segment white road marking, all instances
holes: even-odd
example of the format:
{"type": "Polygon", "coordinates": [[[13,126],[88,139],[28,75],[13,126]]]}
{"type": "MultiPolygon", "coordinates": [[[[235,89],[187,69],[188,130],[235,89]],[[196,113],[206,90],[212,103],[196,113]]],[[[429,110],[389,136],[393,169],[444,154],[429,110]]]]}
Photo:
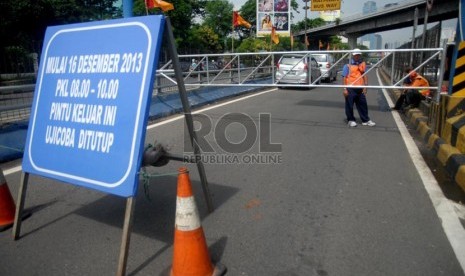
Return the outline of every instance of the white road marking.
{"type": "MultiPolygon", "coordinates": [[[[232,100],[211,106],[198,110],[192,112],[192,114],[196,114],[213,109],[230,104],[241,101],[267,93],[272,92],[278,90],[275,88],[268,90],[257,93],[256,93],[242,97],[237,98],[232,100]]],[[[147,129],[150,129],[179,120],[184,118],[184,115],[179,115],[164,121],[148,126],[147,129]]]]}
{"type": "MultiPolygon", "coordinates": [[[[420,152],[398,112],[391,112],[398,127],[413,163],[415,166],[420,176],[424,186],[432,202],[438,216],[441,221],[444,231],[464,272],[465,272],[465,230],[461,223],[457,214],[454,210],[453,205],[444,195],[437,181],[422,156],[420,152]]],[[[384,95],[390,107],[394,106],[393,102],[385,89],[382,89],[384,95]]],[[[377,72],[378,82],[381,83],[381,80],[378,71],[377,72]]]]}
{"type": "MultiPolygon", "coordinates": [[[[196,114],[213,109],[244,100],[261,95],[272,92],[277,91],[277,90],[278,89],[275,88],[268,90],[241,97],[234,99],[218,104],[214,105],[198,110],[192,112],[192,114],[196,114]]],[[[147,127],[148,130],[179,120],[184,118],[184,115],[178,115],[176,116],[171,118],[148,126],[147,127]]],[[[21,165],[19,166],[13,167],[4,171],[4,176],[15,173],[22,171],[22,167],[21,165]]]]}

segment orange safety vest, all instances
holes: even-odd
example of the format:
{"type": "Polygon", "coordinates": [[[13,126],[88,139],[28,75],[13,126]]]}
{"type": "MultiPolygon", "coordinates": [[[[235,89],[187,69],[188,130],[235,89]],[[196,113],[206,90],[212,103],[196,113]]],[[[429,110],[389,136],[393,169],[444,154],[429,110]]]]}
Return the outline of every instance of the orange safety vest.
{"type": "Polygon", "coordinates": [[[363,62],[357,65],[348,64],[349,72],[350,73],[346,76],[347,78],[347,85],[364,85],[364,78],[360,76],[365,72],[366,66],[365,62],[363,62]]]}
{"type": "MultiPolygon", "coordinates": [[[[429,82],[423,77],[419,75],[416,75],[414,79],[410,85],[410,86],[415,87],[429,86],[429,82]]],[[[418,90],[424,97],[430,96],[430,90],[428,89],[420,89],[418,90]]]]}

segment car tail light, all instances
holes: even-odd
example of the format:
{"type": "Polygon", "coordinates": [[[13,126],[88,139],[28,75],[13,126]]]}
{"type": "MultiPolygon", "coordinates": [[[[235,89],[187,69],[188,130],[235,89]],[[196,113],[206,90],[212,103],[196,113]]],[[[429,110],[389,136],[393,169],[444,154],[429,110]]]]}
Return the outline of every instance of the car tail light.
{"type": "Polygon", "coordinates": [[[304,65],[304,70],[308,70],[308,64],[306,62],[304,65]]]}
{"type": "Polygon", "coordinates": [[[328,62],[326,65],[326,68],[330,68],[331,66],[328,62]]]}
{"type": "Polygon", "coordinates": [[[276,65],[277,69],[279,69],[280,65],[278,62],[276,65]]]}

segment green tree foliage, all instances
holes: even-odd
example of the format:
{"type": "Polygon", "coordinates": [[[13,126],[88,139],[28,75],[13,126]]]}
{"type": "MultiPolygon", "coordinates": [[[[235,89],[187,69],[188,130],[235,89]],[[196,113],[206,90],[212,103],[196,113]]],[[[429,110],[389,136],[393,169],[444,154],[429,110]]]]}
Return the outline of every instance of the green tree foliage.
{"type": "Polygon", "coordinates": [[[192,42],[189,36],[190,32],[189,31],[194,24],[194,19],[198,16],[204,14],[205,1],[199,1],[193,0],[189,1],[183,0],[165,0],[168,2],[172,3],[175,9],[163,13],[160,9],[156,8],[151,9],[147,11],[145,4],[145,0],[135,0],[134,3],[133,12],[135,16],[140,16],[150,14],[164,14],[170,17],[171,24],[173,28],[173,32],[178,48],[185,48],[190,46],[192,42]]]}
{"type": "Polygon", "coordinates": [[[215,53],[222,49],[218,34],[214,32],[214,30],[207,25],[203,24],[194,26],[190,32],[190,37],[193,49],[194,47],[197,53],[215,53]]]}
{"type": "Polygon", "coordinates": [[[249,0],[244,3],[244,4],[239,11],[240,15],[248,22],[253,26],[249,29],[241,26],[236,27],[237,33],[240,37],[241,39],[253,36],[256,31],[256,0],[249,0]]]}
{"type": "MultiPolygon", "coordinates": [[[[121,10],[113,5],[116,0],[71,0],[67,1],[51,0],[38,0],[34,1],[26,0],[3,0],[0,4],[0,35],[2,38],[0,41],[0,56],[7,60],[13,52],[17,55],[19,53],[29,53],[33,52],[40,53],[45,32],[48,26],[107,19],[121,16],[121,10]]],[[[6,64],[0,64],[0,71],[11,70],[6,64]]]]}
{"type": "Polygon", "coordinates": [[[248,38],[243,40],[241,44],[235,49],[235,52],[254,52],[267,51],[269,48],[269,42],[267,42],[263,39],[248,38]]]}
{"type": "Polygon", "coordinates": [[[241,16],[247,21],[254,26],[256,26],[257,22],[256,21],[256,1],[258,0],[247,0],[241,7],[239,11],[240,11],[241,16]]]}
{"type": "Polygon", "coordinates": [[[231,32],[232,28],[232,22],[233,4],[226,0],[212,0],[207,2],[205,8],[206,16],[205,14],[204,24],[208,25],[211,28],[219,35],[222,40],[231,32]]]}
{"type": "Polygon", "coordinates": [[[26,0],[7,0],[1,2],[0,7],[1,26],[0,33],[2,39],[1,46],[20,46],[25,48],[30,51],[37,51],[35,42],[42,42],[47,26],[106,19],[116,17],[121,15],[121,11],[113,5],[115,0],[73,0],[69,1],[47,0],[30,1],[26,0]]]}
{"type": "MultiPolygon", "coordinates": [[[[300,50],[305,49],[305,45],[296,38],[291,49],[290,38],[282,36],[278,45],[271,44],[269,37],[261,38],[255,38],[256,30],[256,16],[257,0],[247,0],[239,11],[242,17],[251,24],[253,28],[237,27],[232,34],[232,20],[233,4],[228,0],[166,0],[174,5],[175,9],[163,13],[170,18],[178,49],[181,54],[186,53],[218,52],[231,50],[232,38],[234,41],[235,52],[279,51],[300,50]]],[[[4,58],[7,53],[14,56],[36,52],[40,54],[43,39],[47,26],[109,19],[122,17],[122,8],[114,6],[117,0],[19,0],[5,0],[0,3],[0,34],[2,38],[0,42],[0,53],[4,58]]],[[[145,0],[134,0],[133,12],[134,16],[141,16],[149,14],[161,14],[162,10],[156,9],[146,10],[145,0]]],[[[314,28],[326,24],[321,18],[307,20],[307,29],[314,28]]],[[[300,13],[298,0],[290,0],[291,16],[295,13],[300,13]]],[[[303,30],[305,26],[304,20],[290,26],[293,33],[303,30]]],[[[340,49],[347,47],[336,37],[332,37],[330,43],[340,49]]],[[[0,65],[0,71],[4,69],[0,65]]]]}
{"type": "MultiPolygon", "coordinates": [[[[321,26],[325,25],[326,23],[323,19],[319,18],[311,19],[307,18],[307,23],[306,25],[307,29],[315,28],[321,26]]],[[[296,32],[305,30],[305,19],[301,21],[300,21],[295,24],[292,24],[291,27],[292,32],[296,32]]]]}
{"type": "Polygon", "coordinates": [[[300,12],[298,8],[299,8],[299,4],[298,4],[297,0],[290,0],[291,13],[290,14],[291,19],[295,18],[294,17],[294,12],[298,14],[300,14],[300,12]]]}
{"type": "Polygon", "coordinates": [[[305,44],[299,41],[295,40],[293,45],[291,48],[291,38],[282,36],[279,37],[279,43],[277,44],[272,43],[269,35],[259,38],[253,38],[251,37],[243,40],[239,46],[235,50],[235,52],[252,52],[271,51],[275,52],[276,51],[298,51],[305,50],[305,44]]]}

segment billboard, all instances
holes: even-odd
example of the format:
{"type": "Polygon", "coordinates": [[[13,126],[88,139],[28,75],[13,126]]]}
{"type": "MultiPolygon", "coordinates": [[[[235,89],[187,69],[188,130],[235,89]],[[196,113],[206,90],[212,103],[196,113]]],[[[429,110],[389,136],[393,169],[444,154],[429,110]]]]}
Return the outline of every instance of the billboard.
{"type": "Polygon", "coordinates": [[[328,22],[332,22],[336,20],[338,18],[340,18],[340,10],[333,10],[331,11],[319,11],[320,16],[319,17],[325,21],[328,22]]]}
{"type": "Polygon", "coordinates": [[[256,19],[257,25],[257,36],[262,37],[266,35],[270,35],[273,25],[276,29],[276,33],[281,36],[290,36],[290,5],[289,0],[257,0],[257,15],[256,19]]]}

